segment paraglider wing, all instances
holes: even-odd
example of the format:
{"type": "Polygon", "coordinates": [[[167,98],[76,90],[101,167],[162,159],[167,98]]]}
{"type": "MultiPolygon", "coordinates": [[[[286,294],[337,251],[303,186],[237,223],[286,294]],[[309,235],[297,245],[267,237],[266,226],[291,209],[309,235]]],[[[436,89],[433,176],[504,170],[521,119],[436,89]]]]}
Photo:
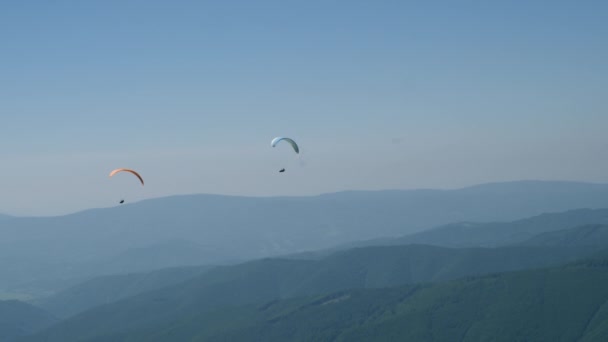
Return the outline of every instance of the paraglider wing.
{"type": "Polygon", "coordinates": [[[274,147],[279,143],[279,142],[284,141],[290,144],[294,150],[295,152],[299,154],[299,148],[296,142],[293,140],[289,138],[283,137],[275,137],[271,142],[271,146],[274,147]]]}
{"type": "Polygon", "coordinates": [[[112,171],[109,175],[109,177],[111,177],[120,172],[127,172],[131,173],[137,177],[140,181],[143,187],[144,183],[144,181],[142,177],[136,171],[129,169],[124,168],[120,168],[112,171]]]}

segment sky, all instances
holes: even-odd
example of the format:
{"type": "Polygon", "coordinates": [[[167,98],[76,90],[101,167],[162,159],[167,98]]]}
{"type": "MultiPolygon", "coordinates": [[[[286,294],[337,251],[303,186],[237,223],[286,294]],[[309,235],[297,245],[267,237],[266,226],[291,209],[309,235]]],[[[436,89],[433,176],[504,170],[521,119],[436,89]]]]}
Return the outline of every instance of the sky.
{"type": "Polygon", "coordinates": [[[457,188],[480,183],[528,179],[608,182],[608,20],[608,1],[337,1],[328,0],[286,1],[161,1],[156,0],[50,1],[7,1],[0,4],[0,149],[4,163],[0,180],[0,212],[15,215],[59,215],[89,208],[114,206],[123,198],[130,202],[148,198],[191,193],[206,193],[253,196],[308,195],[346,190],[457,188]],[[274,136],[290,136],[300,144],[302,155],[296,156],[287,146],[269,147],[274,136]],[[147,181],[143,188],[127,173],[108,179],[108,173],[119,166],[137,169],[147,181]]]}

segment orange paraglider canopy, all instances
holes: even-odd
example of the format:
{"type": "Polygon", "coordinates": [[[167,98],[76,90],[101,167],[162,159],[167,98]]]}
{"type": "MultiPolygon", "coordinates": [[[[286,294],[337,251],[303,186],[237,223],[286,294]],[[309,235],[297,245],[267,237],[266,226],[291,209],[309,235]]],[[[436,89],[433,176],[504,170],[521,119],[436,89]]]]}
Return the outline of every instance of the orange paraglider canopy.
{"type": "Polygon", "coordinates": [[[109,177],[111,177],[120,172],[127,172],[131,173],[137,177],[140,181],[143,187],[144,183],[144,181],[142,177],[135,171],[130,169],[124,168],[119,168],[110,172],[109,177]]]}

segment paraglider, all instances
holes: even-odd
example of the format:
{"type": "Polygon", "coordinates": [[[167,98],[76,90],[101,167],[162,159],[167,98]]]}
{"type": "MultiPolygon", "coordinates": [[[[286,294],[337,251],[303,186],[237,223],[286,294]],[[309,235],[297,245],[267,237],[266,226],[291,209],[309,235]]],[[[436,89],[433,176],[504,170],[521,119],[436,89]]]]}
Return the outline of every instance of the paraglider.
{"type": "MultiPolygon", "coordinates": [[[[112,177],[117,174],[121,172],[125,172],[130,173],[137,177],[139,180],[142,186],[144,185],[144,181],[140,174],[137,172],[131,169],[123,168],[119,168],[110,172],[109,177],[112,177]]],[[[123,204],[125,202],[124,198],[119,201],[119,204],[123,204]]]]}
{"type": "MultiPolygon", "coordinates": [[[[279,142],[284,141],[290,145],[297,155],[298,153],[299,155],[300,150],[298,145],[297,144],[293,139],[285,137],[275,137],[271,142],[271,146],[274,148],[279,142]]],[[[285,172],[285,168],[279,169],[279,173],[281,173],[285,172]]]]}
{"type": "Polygon", "coordinates": [[[131,173],[137,177],[142,185],[142,186],[144,185],[144,181],[140,174],[133,170],[124,168],[120,168],[113,170],[109,175],[109,177],[113,177],[116,174],[120,172],[126,172],[131,173]]]}
{"type": "Polygon", "coordinates": [[[284,141],[290,144],[295,152],[298,154],[299,154],[299,147],[295,141],[289,138],[283,137],[275,137],[271,142],[271,146],[274,147],[279,143],[279,142],[284,141]]]}

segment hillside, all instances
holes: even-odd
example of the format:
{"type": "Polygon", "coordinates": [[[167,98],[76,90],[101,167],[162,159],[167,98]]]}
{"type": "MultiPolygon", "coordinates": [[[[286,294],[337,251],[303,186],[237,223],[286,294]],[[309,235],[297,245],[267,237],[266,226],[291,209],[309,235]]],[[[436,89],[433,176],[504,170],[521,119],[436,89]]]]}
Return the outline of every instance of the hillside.
{"type": "MultiPolygon", "coordinates": [[[[508,270],[496,260],[514,263],[512,269],[523,269],[573,260],[577,257],[591,255],[608,249],[608,225],[586,225],[579,227],[540,234],[520,244],[523,248],[504,248],[493,250],[478,248],[458,250],[413,245],[406,248],[355,249],[336,253],[325,259],[312,275],[310,279],[306,279],[302,284],[321,282],[328,273],[334,273],[338,276],[352,281],[348,274],[356,274],[358,268],[372,275],[364,281],[354,281],[351,287],[381,287],[421,281],[434,281],[472,274],[481,274],[508,270]],[[407,259],[410,275],[406,276],[404,265],[398,263],[407,259]],[[509,261],[521,249],[523,258],[509,261]],[[475,260],[481,258],[486,261],[476,264],[475,260]],[[537,250],[529,247],[543,247],[537,250]],[[540,257],[550,255],[545,260],[540,257]],[[321,277],[320,282],[314,277],[321,277]],[[469,266],[475,264],[475,269],[469,266]]],[[[211,267],[191,267],[169,268],[151,272],[98,277],[64,290],[52,296],[34,302],[59,317],[67,317],[93,307],[117,301],[121,299],[182,282],[206,272],[211,267]]],[[[317,288],[313,293],[324,292],[317,288]]]]}
{"type": "MultiPolygon", "coordinates": [[[[201,260],[216,260],[219,253],[212,248],[196,243],[184,240],[176,239],[161,242],[147,246],[129,249],[113,257],[100,261],[85,265],[95,270],[94,274],[114,275],[135,272],[143,272],[173,267],[194,266],[199,266],[201,260]]],[[[226,262],[231,261],[230,256],[226,255],[223,258],[226,262]]],[[[82,269],[83,274],[88,270],[82,269]]]]}
{"type": "Polygon", "coordinates": [[[112,208],[91,210],[59,217],[14,218],[0,222],[0,233],[3,237],[0,247],[0,291],[28,293],[38,295],[51,292],[92,276],[107,274],[99,264],[123,256],[129,256],[134,249],[143,253],[133,254],[139,261],[121,260],[123,265],[134,265],[135,269],[121,268],[121,273],[155,269],[156,246],[165,246],[166,241],[181,240],[200,245],[200,252],[186,254],[178,260],[164,262],[162,266],[176,266],[190,264],[213,264],[328,248],[353,241],[409,234],[452,222],[473,221],[500,221],[520,219],[528,216],[577,208],[608,207],[608,185],[564,182],[541,182],[529,181],[490,184],[455,190],[359,191],[304,197],[282,197],[260,198],[207,195],[191,195],[154,199],[112,208]]]}
{"type": "Polygon", "coordinates": [[[261,341],[330,341],[382,341],[395,340],[418,341],[580,341],[603,341],[608,339],[608,263],[603,261],[561,268],[522,272],[448,282],[437,285],[380,290],[349,291],[303,301],[294,300],[235,310],[228,309],[221,315],[217,313],[195,318],[199,322],[210,323],[194,327],[191,320],[174,324],[170,330],[154,329],[154,336],[148,332],[137,335],[152,341],[168,341],[168,337],[182,333],[192,341],[247,341],[252,336],[261,341]],[[248,318],[222,326],[216,317],[225,318],[228,311],[231,316],[248,318]]]}
{"type": "MultiPolygon", "coordinates": [[[[138,330],[113,331],[86,323],[85,316],[80,316],[78,321],[59,325],[27,341],[62,341],[78,339],[82,341],[136,341],[334,341],[474,341],[488,340],[497,341],[603,341],[608,339],[608,260],[598,260],[557,268],[525,271],[452,281],[433,285],[421,285],[382,289],[353,290],[341,291],[333,294],[274,301],[259,302],[236,307],[225,306],[212,310],[187,311],[169,324],[151,324],[143,326],[138,330]]],[[[105,324],[104,317],[97,311],[98,324],[105,324]]],[[[130,311],[135,316],[139,311],[130,311]]]]}
{"type": "Polygon", "coordinates": [[[553,232],[589,224],[608,224],[608,209],[579,209],[556,213],[547,213],[532,217],[510,222],[476,223],[455,223],[446,225],[415,234],[396,239],[391,239],[366,242],[374,244],[425,244],[449,247],[492,247],[509,245],[521,243],[540,234],[553,232]]]}
{"type": "Polygon", "coordinates": [[[0,341],[6,342],[13,341],[18,337],[34,333],[40,330],[48,327],[57,322],[53,316],[42,310],[26,303],[13,300],[9,301],[0,301],[0,341]]]}
{"type": "Polygon", "coordinates": [[[224,307],[260,303],[277,299],[333,292],[346,289],[363,288],[376,288],[423,282],[447,280],[467,276],[560,264],[589,255],[589,251],[583,248],[537,248],[519,247],[492,249],[454,249],[415,245],[408,246],[374,247],[356,249],[333,255],[319,261],[268,259],[232,266],[218,267],[200,276],[177,285],[146,293],[87,311],[59,324],[50,330],[48,336],[61,336],[65,339],[86,336],[105,336],[144,329],[151,326],[168,327],[176,321],[192,315],[200,315],[224,307]]]}
{"type": "Polygon", "coordinates": [[[118,301],[118,300],[186,281],[208,271],[211,267],[198,266],[192,267],[169,268],[151,272],[98,277],[61,291],[47,298],[43,298],[33,302],[38,306],[62,318],[81,312],[93,307],[118,301]]]}
{"type": "Polygon", "coordinates": [[[551,232],[543,233],[521,243],[522,246],[586,246],[590,247],[599,246],[603,247],[608,245],[608,225],[602,225],[597,224],[593,225],[586,225],[579,227],[551,232]]]}

